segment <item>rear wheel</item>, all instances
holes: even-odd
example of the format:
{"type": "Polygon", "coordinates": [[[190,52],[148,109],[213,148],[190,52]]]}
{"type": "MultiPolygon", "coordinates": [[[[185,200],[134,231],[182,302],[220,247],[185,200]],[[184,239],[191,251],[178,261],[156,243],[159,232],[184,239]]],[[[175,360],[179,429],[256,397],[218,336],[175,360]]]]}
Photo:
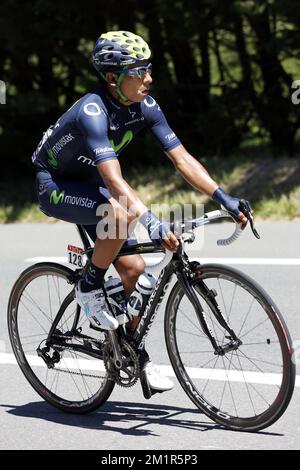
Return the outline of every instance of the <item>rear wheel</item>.
{"type": "Polygon", "coordinates": [[[217,340],[218,346],[223,346],[231,341],[228,333],[216,319],[216,302],[228,323],[242,343],[237,349],[229,352],[222,356],[214,354],[214,350],[208,338],[202,331],[196,312],[179,283],[174,286],[167,304],[165,320],[165,336],[170,359],[179,382],[196,406],[216,422],[234,430],[258,431],[269,426],[279,419],[286,409],[292,396],[295,380],[295,366],[292,360],[291,340],[283,319],[275,304],[258,284],[237,270],[218,265],[203,265],[200,269],[199,277],[193,283],[194,290],[199,299],[211,330],[217,340]],[[209,296],[203,294],[201,290],[201,280],[209,288],[215,301],[209,296]]]}
{"type": "Polygon", "coordinates": [[[8,308],[8,325],[11,344],[18,363],[25,376],[34,389],[46,400],[54,406],[67,412],[82,413],[93,411],[103,404],[109,397],[114,387],[114,383],[108,376],[103,363],[99,357],[104,338],[100,332],[94,332],[89,327],[89,323],[84,315],[80,311],[75,300],[73,287],[68,281],[73,271],[63,266],[53,263],[40,263],[29,268],[22,273],[14,285],[10,296],[8,308]],[[48,335],[55,318],[59,320],[56,327],[54,337],[57,341],[47,346],[48,335]],[[79,316],[75,332],[73,326],[76,311],[79,316]]]}

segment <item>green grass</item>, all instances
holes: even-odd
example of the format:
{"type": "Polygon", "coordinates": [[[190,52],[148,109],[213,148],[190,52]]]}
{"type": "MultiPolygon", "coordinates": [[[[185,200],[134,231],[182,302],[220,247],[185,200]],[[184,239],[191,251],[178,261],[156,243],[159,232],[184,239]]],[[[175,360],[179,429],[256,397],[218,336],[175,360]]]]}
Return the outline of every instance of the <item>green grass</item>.
{"type": "MultiPolygon", "coordinates": [[[[213,158],[201,159],[212,176],[224,190],[234,195],[246,198],[250,200],[255,211],[255,216],[263,219],[276,220],[291,220],[300,218],[300,158],[290,159],[286,158],[276,159],[269,158],[267,150],[258,152],[256,148],[256,152],[244,152],[231,158],[221,159],[213,158]]],[[[216,205],[209,198],[193,189],[175,170],[171,163],[164,166],[157,166],[150,168],[136,168],[132,171],[125,172],[125,177],[129,183],[136,191],[142,200],[148,207],[152,204],[169,205],[199,204],[204,203],[206,211],[215,209],[216,205]]],[[[47,217],[38,209],[33,181],[24,181],[14,190],[13,182],[5,181],[0,184],[0,223],[25,222],[35,222],[56,221],[47,217]]]]}
{"type": "MultiPolygon", "coordinates": [[[[221,161],[217,159],[209,159],[204,163],[211,175],[225,191],[237,196],[246,198],[250,200],[255,212],[255,216],[263,219],[286,220],[300,218],[300,159],[290,159],[284,158],[275,160],[262,156],[249,159],[246,154],[239,156],[221,161]]],[[[204,203],[206,212],[217,206],[206,196],[194,190],[183,179],[180,175],[175,172],[172,166],[149,169],[147,172],[136,170],[128,175],[128,180],[137,191],[141,198],[148,206],[157,203],[171,205],[175,204],[204,203]]]]}

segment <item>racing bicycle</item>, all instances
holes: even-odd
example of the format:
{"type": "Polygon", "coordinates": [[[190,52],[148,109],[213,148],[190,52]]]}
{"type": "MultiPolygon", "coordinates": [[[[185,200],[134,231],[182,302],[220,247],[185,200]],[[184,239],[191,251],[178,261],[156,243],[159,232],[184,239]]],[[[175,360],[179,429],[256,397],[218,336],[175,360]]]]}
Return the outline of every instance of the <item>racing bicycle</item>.
{"type": "MultiPolygon", "coordinates": [[[[245,431],[257,431],[268,427],[282,416],[292,397],[295,381],[295,369],[291,339],[283,318],[274,302],[258,283],[237,269],[220,264],[204,264],[189,259],[184,248],[195,240],[196,228],[219,219],[231,217],[225,210],[216,210],[196,219],[182,221],[178,252],[173,254],[149,242],[124,247],[118,255],[159,253],[164,257],[159,266],[160,274],[136,329],[131,335],[124,325],[113,331],[94,331],[75,300],[74,288],[91,258],[93,249],[84,227],[77,225],[83,248],[69,247],[70,261],[76,264],[75,270],[57,263],[45,262],[32,265],[21,274],[12,289],[8,307],[8,325],[11,344],[18,363],[27,380],[42,398],[63,411],[77,414],[91,412],[107,402],[116,384],[127,389],[141,380],[144,395],[147,399],[152,395],[143,376],[143,357],[145,341],[173,278],[175,282],[168,296],[164,313],[164,331],[167,350],[172,367],[180,385],[199,410],[217,423],[232,430],[245,431]]],[[[235,241],[242,232],[237,223],[234,232],[227,240],[218,240],[219,244],[227,245],[235,241]]],[[[249,218],[253,232],[257,237],[252,216],[249,218]]]]}

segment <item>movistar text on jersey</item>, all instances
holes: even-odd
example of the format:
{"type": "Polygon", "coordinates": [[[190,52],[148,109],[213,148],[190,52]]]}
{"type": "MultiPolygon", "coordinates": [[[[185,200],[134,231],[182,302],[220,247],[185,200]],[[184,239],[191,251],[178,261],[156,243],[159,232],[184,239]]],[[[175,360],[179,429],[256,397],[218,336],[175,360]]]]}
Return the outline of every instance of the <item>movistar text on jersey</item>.
{"type": "Polygon", "coordinates": [[[87,197],[85,198],[74,196],[69,195],[65,195],[65,191],[61,191],[58,195],[56,190],[53,190],[50,196],[50,203],[55,204],[55,205],[64,203],[65,204],[75,205],[77,206],[89,208],[94,208],[97,203],[98,202],[92,200],[87,197]]]}

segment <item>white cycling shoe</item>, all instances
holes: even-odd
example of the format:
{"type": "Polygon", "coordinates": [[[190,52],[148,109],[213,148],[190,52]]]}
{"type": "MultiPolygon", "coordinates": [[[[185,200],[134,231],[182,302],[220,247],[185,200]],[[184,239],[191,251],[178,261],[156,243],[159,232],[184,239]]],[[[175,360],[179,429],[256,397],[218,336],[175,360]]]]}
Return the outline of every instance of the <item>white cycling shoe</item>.
{"type": "Polygon", "coordinates": [[[81,281],[80,280],[75,289],[76,300],[82,309],[84,313],[88,318],[93,328],[98,329],[110,330],[114,330],[118,328],[119,324],[117,320],[112,315],[106,301],[105,295],[103,289],[99,289],[89,292],[81,292],[80,285],[81,281]]]}
{"type": "Polygon", "coordinates": [[[146,363],[144,370],[145,375],[150,389],[155,392],[164,392],[173,389],[174,385],[174,383],[167,377],[162,375],[158,368],[150,361],[146,363]]]}

